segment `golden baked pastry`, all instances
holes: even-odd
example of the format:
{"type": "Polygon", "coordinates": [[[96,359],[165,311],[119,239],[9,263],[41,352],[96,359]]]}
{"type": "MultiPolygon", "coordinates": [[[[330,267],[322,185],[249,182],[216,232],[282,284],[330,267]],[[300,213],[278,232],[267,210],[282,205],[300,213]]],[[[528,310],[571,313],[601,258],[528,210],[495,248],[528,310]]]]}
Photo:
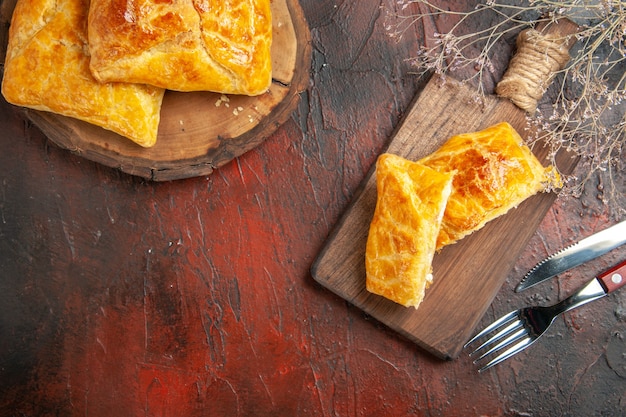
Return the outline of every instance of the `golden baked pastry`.
{"type": "Polygon", "coordinates": [[[149,84],[172,90],[185,91],[211,91],[230,94],[258,95],[267,91],[271,83],[271,61],[270,52],[272,37],[271,0],[175,0],[167,1],[145,0],[92,0],[89,13],[89,41],[91,53],[91,71],[99,81],[122,81],[149,84]]]}
{"type": "Polygon", "coordinates": [[[92,77],[89,68],[89,57],[87,41],[87,17],[89,0],[19,0],[15,7],[9,32],[9,39],[2,85],[2,92],[7,101],[16,105],[52,112],[76,118],[105,128],[127,137],[144,147],[155,144],[160,118],[160,109],[164,90],[150,86],[120,83],[112,84],[101,84],[92,77]]]}
{"type": "Polygon", "coordinates": [[[392,154],[383,154],[377,160],[376,171],[377,201],[367,240],[365,257],[366,275],[366,287],[368,291],[383,296],[404,306],[417,308],[424,296],[425,290],[432,281],[431,265],[447,199],[451,192],[453,174],[438,172],[423,165],[392,154]]]}
{"type": "Polygon", "coordinates": [[[507,212],[529,197],[548,188],[560,186],[560,178],[554,167],[544,168],[511,125],[504,122],[478,132],[458,135],[451,138],[432,154],[418,161],[440,172],[454,173],[453,190],[448,201],[437,243],[437,249],[453,243],[484,226],[489,221],[507,212]]]}

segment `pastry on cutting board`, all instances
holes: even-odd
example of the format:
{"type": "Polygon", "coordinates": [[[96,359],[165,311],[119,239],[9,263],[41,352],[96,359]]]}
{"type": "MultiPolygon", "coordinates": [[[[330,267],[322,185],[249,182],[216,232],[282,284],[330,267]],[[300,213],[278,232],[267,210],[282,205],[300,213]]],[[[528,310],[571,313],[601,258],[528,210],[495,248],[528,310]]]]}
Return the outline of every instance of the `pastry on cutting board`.
{"type": "Polygon", "coordinates": [[[555,167],[544,167],[525,144],[520,136],[510,124],[503,122],[478,132],[462,134],[451,137],[437,151],[418,161],[441,173],[454,173],[453,189],[446,207],[439,236],[437,240],[437,249],[455,242],[467,235],[481,228],[488,222],[505,213],[536,193],[562,185],[555,167]]]}
{"type": "Polygon", "coordinates": [[[365,257],[366,275],[366,287],[368,291],[383,296],[404,306],[417,308],[424,296],[425,291],[432,281],[431,263],[436,249],[436,242],[446,203],[451,192],[453,174],[444,172],[440,173],[419,163],[413,162],[393,154],[383,154],[377,160],[376,171],[377,201],[367,240],[365,257]]]}
{"type": "Polygon", "coordinates": [[[89,0],[19,0],[15,7],[9,32],[9,40],[2,84],[2,92],[7,101],[13,104],[73,117],[100,126],[124,136],[145,147],[153,145],[156,140],[164,90],[150,86],[124,83],[104,84],[97,82],[89,72],[89,55],[87,41],[87,17],[89,0]]]}
{"type": "Polygon", "coordinates": [[[272,19],[270,7],[271,0],[175,0],[167,1],[145,0],[91,0],[88,35],[91,54],[90,70],[98,80],[106,82],[119,81],[149,84],[172,90],[183,91],[207,91],[254,96],[267,92],[271,83],[271,65],[272,19]]]}

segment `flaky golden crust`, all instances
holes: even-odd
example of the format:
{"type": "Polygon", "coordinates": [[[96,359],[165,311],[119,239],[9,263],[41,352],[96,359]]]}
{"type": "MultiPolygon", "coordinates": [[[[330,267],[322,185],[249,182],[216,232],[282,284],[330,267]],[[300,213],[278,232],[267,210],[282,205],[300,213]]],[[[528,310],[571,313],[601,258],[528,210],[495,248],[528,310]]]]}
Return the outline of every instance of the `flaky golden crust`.
{"type": "Polygon", "coordinates": [[[559,186],[560,180],[553,167],[544,168],[523,141],[514,128],[507,123],[501,123],[478,132],[463,134],[452,137],[434,153],[418,161],[440,172],[454,172],[453,190],[447,205],[437,243],[437,249],[453,243],[484,226],[489,221],[494,219],[520,204],[524,200],[549,186],[559,186]]]}
{"type": "Polygon", "coordinates": [[[101,84],[92,77],[89,68],[89,54],[87,42],[87,24],[88,0],[19,0],[15,8],[9,34],[9,41],[2,85],[2,92],[7,101],[13,104],[72,117],[100,126],[127,137],[144,147],[155,144],[158,128],[163,90],[150,86],[120,83],[112,84],[101,84]]]}
{"type": "Polygon", "coordinates": [[[365,257],[366,273],[366,287],[368,291],[383,296],[404,306],[411,306],[417,308],[423,299],[425,290],[432,280],[431,265],[442,218],[448,197],[451,191],[452,173],[440,173],[421,164],[413,162],[392,154],[382,154],[378,159],[376,167],[377,201],[367,240],[365,257]]]}
{"type": "Polygon", "coordinates": [[[172,0],[168,1],[146,0],[92,0],[89,15],[89,40],[91,52],[91,70],[95,77],[102,81],[122,81],[151,84],[168,89],[182,91],[212,91],[230,94],[259,95],[267,91],[271,83],[271,56],[272,28],[270,0],[172,0]]]}

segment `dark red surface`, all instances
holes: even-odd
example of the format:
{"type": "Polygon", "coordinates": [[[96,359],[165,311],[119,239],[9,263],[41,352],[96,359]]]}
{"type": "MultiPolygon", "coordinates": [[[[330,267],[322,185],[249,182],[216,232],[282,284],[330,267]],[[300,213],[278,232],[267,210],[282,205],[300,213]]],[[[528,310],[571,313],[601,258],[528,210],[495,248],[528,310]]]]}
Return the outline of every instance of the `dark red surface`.
{"type": "MultiPolygon", "coordinates": [[[[626,294],[623,290],[566,314],[539,343],[501,365],[479,376],[467,355],[450,362],[439,361],[314,283],[308,271],[325,239],[422,84],[405,60],[414,54],[423,31],[408,32],[400,42],[388,35],[380,1],[301,1],[312,30],[313,52],[311,83],[293,117],[259,147],[208,176],[167,183],[151,183],[93,163],[55,147],[12,106],[0,101],[0,415],[5,416],[433,416],[531,416],[620,415],[626,404],[626,294]]],[[[487,323],[499,315],[529,303],[554,303],[626,254],[622,248],[518,295],[512,291],[526,271],[544,256],[613,223],[592,184],[582,198],[556,201],[482,322],[487,323]]],[[[431,22],[431,26],[444,30],[447,22],[431,22]]]]}

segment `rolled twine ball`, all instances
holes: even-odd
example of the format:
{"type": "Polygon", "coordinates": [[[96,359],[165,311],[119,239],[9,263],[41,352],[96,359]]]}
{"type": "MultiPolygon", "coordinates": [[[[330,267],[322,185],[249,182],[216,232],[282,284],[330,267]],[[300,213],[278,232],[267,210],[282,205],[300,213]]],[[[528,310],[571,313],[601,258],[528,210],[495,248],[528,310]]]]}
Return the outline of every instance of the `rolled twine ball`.
{"type": "Polygon", "coordinates": [[[516,43],[517,51],[511,60],[503,77],[496,87],[496,94],[509,99],[516,105],[530,114],[534,114],[538,103],[557,72],[561,70],[570,59],[569,46],[566,39],[559,35],[544,34],[534,29],[527,29],[519,34],[516,43]]]}

